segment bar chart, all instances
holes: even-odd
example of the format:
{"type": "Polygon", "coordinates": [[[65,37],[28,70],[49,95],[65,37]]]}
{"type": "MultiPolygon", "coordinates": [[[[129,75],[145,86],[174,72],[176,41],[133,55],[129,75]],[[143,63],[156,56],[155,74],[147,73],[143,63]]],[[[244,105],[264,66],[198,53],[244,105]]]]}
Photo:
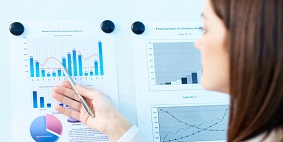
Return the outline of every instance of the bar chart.
{"type": "Polygon", "coordinates": [[[190,41],[161,41],[155,40],[157,41],[148,41],[147,45],[148,69],[150,88],[154,90],[160,86],[164,86],[164,87],[168,86],[187,85],[199,85],[201,82],[202,73],[202,69],[200,53],[194,46],[194,42],[190,41]]]}
{"type": "Polygon", "coordinates": [[[58,37],[60,38],[55,38],[51,39],[45,38],[39,39],[37,38],[33,39],[29,39],[29,71],[29,75],[31,78],[50,77],[61,77],[65,76],[59,66],[59,62],[61,62],[71,76],[104,76],[103,48],[103,44],[102,41],[95,38],[88,38],[84,39],[74,38],[62,38],[58,37]]]}
{"type": "Polygon", "coordinates": [[[32,90],[32,107],[35,109],[48,109],[54,107],[52,106],[53,102],[51,96],[52,91],[51,89],[49,90],[32,90]]]}

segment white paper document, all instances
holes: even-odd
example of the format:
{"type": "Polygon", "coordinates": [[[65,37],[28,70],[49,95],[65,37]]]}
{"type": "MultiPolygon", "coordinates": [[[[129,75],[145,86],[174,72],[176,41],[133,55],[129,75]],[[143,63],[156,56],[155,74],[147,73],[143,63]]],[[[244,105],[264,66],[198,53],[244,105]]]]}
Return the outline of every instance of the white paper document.
{"type": "Polygon", "coordinates": [[[186,22],[147,22],[147,32],[140,36],[134,36],[133,41],[135,64],[135,74],[137,102],[137,110],[138,124],[139,128],[143,134],[149,141],[158,142],[172,142],[215,141],[225,141],[228,123],[229,97],[228,95],[208,91],[204,90],[201,84],[202,73],[201,54],[199,50],[194,46],[194,42],[202,35],[201,27],[203,23],[192,22],[188,21],[186,22]]]}
{"type": "Polygon", "coordinates": [[[114,102],[118,107],[118,97],[117,80],[115,54],[113,35],[103,33],[100,28],[99,21],[19,21],[24,25],[25,29],[24,33],[19,36],[15,36],[9,33],[11,72],[11,88],[13,116],[13,141],[36,142],[94,142],[110,141],[108,137],[97,131],[90,129],[78,121],[58,113],[53,107],[57,104],[68,107],[64,104],[58,102],[51,98],[52,89],[54,85],[59,85],[63,80],[67,80],[64,74],[60,68],[59,61],[65,66],[75,82],[98,90],[110,96],[114,102]]]}

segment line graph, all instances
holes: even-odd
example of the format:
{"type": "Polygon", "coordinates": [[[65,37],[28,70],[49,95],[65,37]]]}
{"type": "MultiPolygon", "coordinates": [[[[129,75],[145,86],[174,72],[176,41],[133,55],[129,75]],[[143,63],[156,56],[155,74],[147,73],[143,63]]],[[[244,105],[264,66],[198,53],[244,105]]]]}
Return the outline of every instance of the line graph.
{"type": "MultiPolygon", "coordinates": [[[[79,53],[84,61],[86,61],[91,58],[94,57],[94,58],[98,58],[100,57],[96,54],[94,54],[88,57],[84,57],[83,54],[82,55],[80,51],[77,51],[77,53],[79,53]]],[[[58,60],[58,59],[54,57],[50,57],[48,58],[43,62],[45,63],[38,63],[42,66],[43,66],[49,61],[47,60],[52,60],[52,59],[57,61],[58,62],[62,62],[58,60]]],[[[35,62],[39,60],[34,60],[35,62]]]]}
{"type": "Polygon", "coordinates": [[[25,65],[29,67],[28,71],[31,78],[48,77],[60,77],[64,76],[59,66],[58,61],[62,63],[68,71],[71,76],[104,76],[103,48],[101,39],[93,37],[78,38],[76,37],[64,37],[42,38],[39,37],[35,38],[28,38],[26,43],[28,46],[27,48],[28,52],[26,62],[30,62],[25,65]]]}
{"type": "Polygon", "coordinates": [[[226,139],[226,135],[228,120],[228,105],[205,105],[201,106],[156,106],[152,107],[152,117],[154,137],[154,141],[163,142],[175,142],[184,141],[188,142],[193,141],[217,141],[226,139]]]}

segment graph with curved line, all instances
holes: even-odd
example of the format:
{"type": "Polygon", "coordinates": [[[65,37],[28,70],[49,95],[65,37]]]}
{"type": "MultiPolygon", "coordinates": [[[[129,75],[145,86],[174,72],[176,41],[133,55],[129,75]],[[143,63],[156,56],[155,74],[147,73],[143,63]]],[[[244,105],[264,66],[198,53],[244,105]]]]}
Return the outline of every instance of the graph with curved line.
{"type": "Polygon", "coordinates": [[[26,59],[27,65],[29,67],[28,71],[31,78],[47,77],[63,77],[64,75],[61,70],[58,62],[62,63],[68,71],[71,76],[104,76],[103,49],[103,44],[101,40],[97,38],[93,37],[86,37],[85,39],[73,37],[57,37],[55,38],[28,38],[26,43],[28,52],[26,55],[28,59],[26,59]],[[47,51],[45,52],[39,52],[41,51],[47,51]]]}
{"type": "Polygon", "coordinates": [[[229,117],[228,109],[228,105],[204,105],[202,106],[158,106],[152,107],[153,130],[155,134],[154,141],[165,142],[182,142],[187,141],[185,142],[204,141],[220,141],[226,139],[226,135],[228,124],[228,115],[229,117]]]}

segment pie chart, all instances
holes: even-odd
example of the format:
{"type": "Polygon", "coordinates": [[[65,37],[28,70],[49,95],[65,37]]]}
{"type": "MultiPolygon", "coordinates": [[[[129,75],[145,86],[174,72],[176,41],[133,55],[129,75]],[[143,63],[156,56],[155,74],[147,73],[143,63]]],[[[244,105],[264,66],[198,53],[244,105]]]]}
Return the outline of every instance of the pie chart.
{"type": "Polygon", "coordinates": [[[63,129],[62,124],[56,117],[50,114],[46,114],[45,116],[40,116],[33,120],[33,121],[30,126],[30,133],[32,138],[37,142],[56,142],[62,134],[63,129]]]}

